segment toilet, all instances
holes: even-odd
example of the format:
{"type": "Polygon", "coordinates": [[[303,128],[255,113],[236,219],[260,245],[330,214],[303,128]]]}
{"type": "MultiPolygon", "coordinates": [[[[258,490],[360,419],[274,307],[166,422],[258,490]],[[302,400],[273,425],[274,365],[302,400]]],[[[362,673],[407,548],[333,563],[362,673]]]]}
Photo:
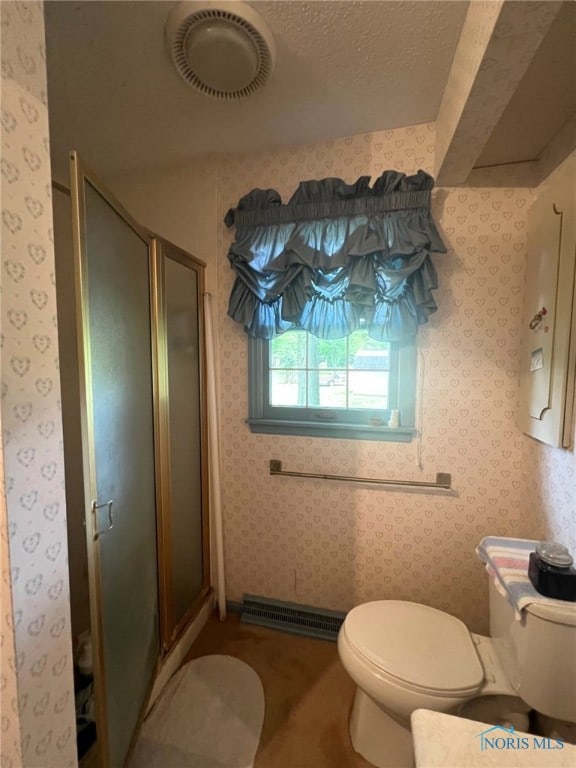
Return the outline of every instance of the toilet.
{"type": "Polygon", "coordinates": [[[528,714],[531,709],[556,720],[576,723],[576,604],[554,606],[535,603],[527,606],[520,621],[507,599],[489,576],[490,637],[472,634],[461,620],[440,610],[411,602],[387,600],[361,604],[349,612],[339,632],[338,649],[342,664],[357,686],[349,724],[351,740],[355,750],[377,768],[411,768],[414,759],[410,729],[410,714],[419,708],[455,714],[526,731],[528,727],[528,714]]]}

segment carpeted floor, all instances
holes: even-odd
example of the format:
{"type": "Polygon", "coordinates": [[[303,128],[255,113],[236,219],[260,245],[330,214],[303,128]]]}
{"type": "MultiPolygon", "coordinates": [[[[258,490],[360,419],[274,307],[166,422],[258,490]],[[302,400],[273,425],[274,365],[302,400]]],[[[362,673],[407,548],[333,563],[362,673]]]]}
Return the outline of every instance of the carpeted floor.
{"type": "Polygon", "coordinates": [[[220,622],[215,616],[210,620],[195,643],[186,660],[208,654],[227,654],[241,659],[252,666],[261,678],[265,695],[265,716],[261,739],[253,768],[368,768],[369,764],[353,751],[348,734],[348,719],[355,687],[340,664],[335,643],[288,634],[240,623],[238,616],[230,615],[226,622],[220,622]]]}

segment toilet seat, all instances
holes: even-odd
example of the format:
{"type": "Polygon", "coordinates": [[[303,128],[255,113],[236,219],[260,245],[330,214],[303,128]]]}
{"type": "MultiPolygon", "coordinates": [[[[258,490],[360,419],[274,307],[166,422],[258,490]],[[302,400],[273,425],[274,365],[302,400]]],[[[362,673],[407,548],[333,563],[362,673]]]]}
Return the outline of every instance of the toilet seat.
{"type": "Polygon", "coordinates": [[[484,672],[469,631],[459,619],[441,611],[419,604],[402,601],[375,601],[357,606],[347,616],[342,629],[351,650],[381,678],[388,679],[395,684],[416,692],[441,697],[469,697],[478,691],[484,679],[484,672]]]}

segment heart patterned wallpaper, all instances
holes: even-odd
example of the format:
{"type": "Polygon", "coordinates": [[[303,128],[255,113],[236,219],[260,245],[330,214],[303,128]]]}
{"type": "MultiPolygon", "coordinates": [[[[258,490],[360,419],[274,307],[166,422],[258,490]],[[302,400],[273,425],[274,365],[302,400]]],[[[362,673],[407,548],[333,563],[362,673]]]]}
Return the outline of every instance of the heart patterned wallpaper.
{"type": "MultiPolygon", "coordinates": [[[[222,481],[228,597],[237,601],[247,592],[342,610],[369,599],[394,598],[416,600],[455,613],[475,631],[487,631],[485,576],[473,548],[487,534],[535,537],[551,534],[576,548],[574,453],[541,446],[517,430],[519,344],[527,215],[535,191],[521,188],[451,188],[434,190],[434,211],[450,252],[435,259],[439,272],[438,311],[420,334],[420,438],[407,444],[253,435],[247,426],[247,343],[243,330],[225,316],[233,276],[225,256],[232,235],[221,222],[226,210],[253,187],[272,187],[289,197],[302,179],[339,176],[349,181],[390,168],[410,173],[434,168],[435,127],[432,123],[281,150],[207,161],[198,175],[195,166],[123,180],[115,190],[140,219],[208,262],[209,284],[218,297],[222,481]],[[280,458],[288,469],[402,479],[432,479],[437,471],[451,471],[456,494],[400,492],[333,482],[270,477],[269,459],[280,458]]],[[[7,519],[0,517],[2,610],[0,628],[2,719],[1,768],[25,765],[60,768],[75,765],[73,694],[54,275],[42,4],[2,2],[2,17],[2,357],[2,410],[7,519]]]]}
{"type": "MultiPolygon", "coordinates": [[[[523,487],[522,506],[531,517],[535,517],[539,520],[542,534],[564,544],[576,557],[576,462],[574,452],[553,448],[526,436],[523,467],[523,487]]],[[[576,442],[576,433],[573,441],[576,442]]]]}
{"type": "MultiPolygon", "coordinates": [[[[18,715],[18,698],[13,619],[13,610],[10,577],[8,535],[8,525],[5,498],[4,467],[2,442],[0,442],[0,561],[1,565],[0,582],[0,693],[0,730],[1,736],[0,765],[17,766],[21,764],[21,742],[20,723],[18,715]]],[[[0,424],[0,437],[2,433],[0,424]]]]}
{"type": "MultiPolygon", "coordinates": [[[[76,764],[64,483],[52,221],[50,160],[49,156],[43,10],[42,3],[1,3],[2,60],[2,350],[2,419],[7,526],[1,533],[8,536],[10,562],[2,563],[2,592],[12,589],[13,617],[2,616],[2,768],[21,765],[20,755],[25,766],[64,768],[76,764]]],[[[10,608],[3,598],[2,612],[10,608]]]]}
{"type": "MultiPolygon", "coordinates": [[[[487,631],[487,595],[483,569],[473,550],[485,534],[538,537],[546,531],[547,521],[524,497],[527,453],[538,463],[541,455],[517,429],[519,343],[527,217],[533,190],[497,188],[453,188],[434,191],[434,212],[450,252],[435,257],[440,283],[437,298],[440,309],[420,334],[421,438],[410,445],[252,434],[244,422],[247,415],[247,341],[242,329],[225,316],[232,275],[225,255],[233,233],[219,225],[220,375],[223,495],[228,593],[231,600],[240,600],[245,592],[341,610],[367,600],[393,598],[420,601],[460,616],[474,631],[487,631]],[[456,495],[398,492],[329,481],[270,477],[267,464],[270,458],[280,459],[289,470],[402,479],[433,479],[437,471],[451,472],[456,495]]],[[[303,179],[337,176],[351,182],[364,173],[375,177],[388,167],[409,173],[434,166],[435,127],[432,123],[302,147],[227,159],[220,167],[218,186],[219,221],[244,193],[255,187],[277,189],[285,200],[303,179]]],[[[575,456],[564,450],[551,463],[555,479],[538,487],[542,495],[574,497],[573,475],[566,469],[575,456]]],[[[574,520],[564,502],[564,512],[554,525],[564,539],[574,520]]]]}

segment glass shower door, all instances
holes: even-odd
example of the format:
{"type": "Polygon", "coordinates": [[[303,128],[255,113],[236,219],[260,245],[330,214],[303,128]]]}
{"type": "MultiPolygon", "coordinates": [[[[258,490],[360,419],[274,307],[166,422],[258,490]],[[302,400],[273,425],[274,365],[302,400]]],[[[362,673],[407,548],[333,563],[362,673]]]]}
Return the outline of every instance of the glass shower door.
{"type": "Polygon", "coordinates": [[[151,300],[151,240],[139,228],[81,167],[76,155],[72,155],[72,191],[76,217],[76,293],[81,312],[81,376],[83,464],[86,492],[86,531],[88,548],[97,713],[97,736],[102,765],[119,768],[124,765],[156,670],[159,651],[156,528],[156,491],[154,443],[154,393],[151,300]]]}
{"type": "Polygon", "coordinates": [[[165,331],[160,342],[165,358],[165,400],[166,406],[165,419],[166,439],[161,443],[167,449],[166,502],[162,507],[170,513],[163,516],[163,551],[164,629],[163,634],[164,650],[168,650],[182,633],[197,611],[209,588],[208,533],[206,509],[205,442],[203,411],[203,345],[201,299],[203,268],[193,257],[165,241],[158,239],[163,300],[162,312],[165,331]]]}

